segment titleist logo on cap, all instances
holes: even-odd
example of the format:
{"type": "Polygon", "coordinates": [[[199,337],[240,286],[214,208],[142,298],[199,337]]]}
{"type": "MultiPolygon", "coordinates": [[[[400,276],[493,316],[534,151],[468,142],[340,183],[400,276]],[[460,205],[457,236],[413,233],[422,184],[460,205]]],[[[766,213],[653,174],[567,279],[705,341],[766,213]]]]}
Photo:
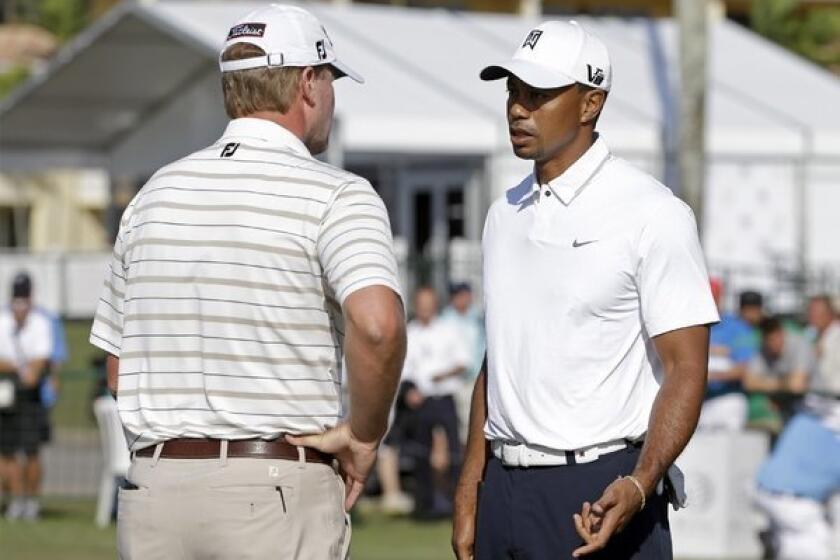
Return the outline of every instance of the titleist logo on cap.
{"type": "Polygon", "coordinates": [[[260,23],[243,23],[235,26],[231,29],[227,38],[228,40],[244,36],[263,37],[266,29],[266,24],[260,23]]]}

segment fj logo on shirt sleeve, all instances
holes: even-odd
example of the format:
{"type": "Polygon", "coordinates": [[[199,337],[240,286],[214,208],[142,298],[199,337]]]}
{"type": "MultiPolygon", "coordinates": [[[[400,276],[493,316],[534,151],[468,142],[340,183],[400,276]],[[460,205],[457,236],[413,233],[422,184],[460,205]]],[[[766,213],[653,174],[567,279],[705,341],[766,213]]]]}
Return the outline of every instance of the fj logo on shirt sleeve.
{"type": "Polygon", "coordinates": [[[529,47],[533,50],[544,31],[540,30],[532,30],[528,35],[523,43],[522,48],[529,47]]]}
{"type": "Polygon", "coordinates": [[[220,157],[224,158],[228,158],[233,156],[237,150],[240,145],[239,143],[227,143],[224,147],[220,155],[220,157]]]}

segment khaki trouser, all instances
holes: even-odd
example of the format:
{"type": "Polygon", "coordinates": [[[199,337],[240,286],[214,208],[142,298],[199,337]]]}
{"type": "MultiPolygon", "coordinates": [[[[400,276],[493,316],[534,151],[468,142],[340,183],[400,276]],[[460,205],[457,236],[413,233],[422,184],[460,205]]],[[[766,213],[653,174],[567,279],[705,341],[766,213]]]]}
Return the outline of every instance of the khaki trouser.
{"type": "Polygon", "coordinates": [[[351,531],[349,517],[344,510],[344,483],[331,467],[323,464],[271,459],[225,458],[206,460],[161,459],[134,457],[127,479],[137,489],[120,489],[118,507],[118,556],[123,560],[341,560],[348,558],[351,531]]]}

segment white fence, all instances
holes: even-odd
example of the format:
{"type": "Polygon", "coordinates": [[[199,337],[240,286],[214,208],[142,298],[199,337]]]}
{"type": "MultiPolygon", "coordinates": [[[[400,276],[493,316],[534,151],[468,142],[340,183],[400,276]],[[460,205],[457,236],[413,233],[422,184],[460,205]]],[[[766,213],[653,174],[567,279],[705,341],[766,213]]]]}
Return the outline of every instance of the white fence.
{"type": "MultiPolygon", "coordinates": [[[[68,318],[89,318],[94,314],[110,252],[60,252],[48,253],[0,252],[0,305],[8,298],[11,280],[18,271],[25,270],[32,275],[37,303],[68,318]]],[[[728,263],[710,263],[710,273],[724,280],[728,308],[735,308],[738,293],[749,288],[764,293],[769,311],[794,314],[802,311],[805,298],[816,293],[826,293],[840,298],[840,263],[803,273],[783,266],[746,266],[728,263]]],[[[448,246],[419,255],[410,255],[404,241],[396,238],[395,244],[403,287],[408,297],[419,284],[429,284],[443,291],[450,281],[469,281],[474,287],[477,301],[481,301],[481,262],[480,245],[476,242],[459,239],[451,241],[448,246]]]]}

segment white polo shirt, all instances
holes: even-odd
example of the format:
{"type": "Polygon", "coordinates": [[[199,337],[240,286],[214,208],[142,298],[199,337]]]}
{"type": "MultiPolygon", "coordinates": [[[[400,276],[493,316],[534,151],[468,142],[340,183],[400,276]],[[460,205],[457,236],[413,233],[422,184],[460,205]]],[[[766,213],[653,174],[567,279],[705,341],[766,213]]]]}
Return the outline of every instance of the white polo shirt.
{"type": "Polygon", "coordinates": [[[52,354],[53,346],[52,325],[49,319],[45,315],[34,310],[30,310],[21,329],[18,329],[12,309],[3,307],[0,311],[0,360],[21,366],[36,360],[49,360],[52,354]]]}
{"type": "Polygon", "coordinates": [[[407,330],[407,348],[403,379],[414,382],[420,392],[427,396],[445,396],[455,394],[465,382],[462,375],[451,377],[435,382],[433,377],[457,368],[467,368],[472,358],[462,333],[452,321],[436,317],[427,326],[415,320],[409,323],[407,330]]]}
{"type": "Polygon", "coordinates": [[[124,213],[89,340],[95,345],[120,358],[118,397],[119,411],[134,450],[171,438],[271,438],[283,433],[316,433],[335,425],[342,415],[341,403],[343,326],[342,307],[348,295],[364,287],[378,284],[400,293],[388,215],[381,199],[365,179],[315,160],[297,137],[281,126],[262,119],[244,118],[231,121],[220,141],[159,170],[141,190],[124,213]]]}
{"type": "Polygon", "coordinates": [[[676,329],[719,321],[692,212],[662,184],[611,153],[600,138],[575,164],[548,185],[539,186],[531,175],[493,204],[487,216],[483,241],[488,364],[488,419],[484,430],[488,439],[524,443],[559,450],[572,450],[621,438],[637,438],[646,432],[651,408],[661,381],[660,363],[650,338],[676,329]]]}

